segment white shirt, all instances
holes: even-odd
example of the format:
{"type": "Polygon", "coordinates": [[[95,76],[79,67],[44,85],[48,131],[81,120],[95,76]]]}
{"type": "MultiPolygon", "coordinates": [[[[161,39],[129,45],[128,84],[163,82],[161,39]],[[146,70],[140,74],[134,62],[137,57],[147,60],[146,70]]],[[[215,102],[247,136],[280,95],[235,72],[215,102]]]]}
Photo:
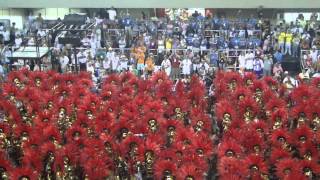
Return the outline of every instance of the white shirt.
{"type": "Polygon", "coordinates": [[[245,68],[246,60],[244,55],[240,55],[238,58],[239,64],[239,68],[245,68]]]}
{"type": "Polygon", "coordinates": [[[114,9],[110,9],[107,11],[109,15],[109,19],[113,21],[115,20],[116,15],[116,11],[114,9]]]}
{"type": "Polygon", "coordinates": [[[79,52],[77,55],[77,56],[79,63],[86,63],[87,61],[87,57],[85,53],[83,52],[79,52]]]}
{"type": "Polygon", "coordinates": [[[165,70],[170,69],[171,69],[171,63],[169,59],[165,59],[161,64],[161,65],[165,70]]]}
{"type": "Polygon", "coordinates": [[[20,46],[22,43],[22,38],[16,38],[15,41],[15,45],[16,47],[20,47],[20,46]]]}
{"type": "Polygon", "coordinates": [[[111,60],[112,70],[117,70],[118,66],[119,66],[119,62],[120,60],[118,56],[114,56],[111,60]]]}
{"type": "Polygon", "coordinates": [[[105,69],[109,69],[110,67],[110,60],[106,58],[103,62],[103,68],[105,69]]]}
{"type": "Polygon", "coordinates": [[[10,41],[10,32],[8,31],[3,31],[2,35],[3,34],[4,41],[10,41]]]}
{"type": "Polygon", "coordinates": [[[190,74],[191,72],[191,67],[192,63],[190,59],[184,59],[181,64],[182,68],[183,75],[184,74],[190,74]]]}
{"type": "Polygon", "coordinates": [[[62,56],[64,57],[60,57],[60,63],[62,68],[65,68],[67,65],[69,61],[68,57],[66,56],[62,56]]]}
{"type": "Polygon", "coordinates": [[[248,54],[246,54],[246,66],[245,64],[246,69],[250,69],[249,70],[253,69],[253,64],[254,54],[252,53],[248,54]]]}
{"type": "Polygon", "coordinates": [[[312,61],[314,64],[317,60],[318,55],[318,51],[316,50],[312,50],[310,53],[312,60],[312,61]]]}

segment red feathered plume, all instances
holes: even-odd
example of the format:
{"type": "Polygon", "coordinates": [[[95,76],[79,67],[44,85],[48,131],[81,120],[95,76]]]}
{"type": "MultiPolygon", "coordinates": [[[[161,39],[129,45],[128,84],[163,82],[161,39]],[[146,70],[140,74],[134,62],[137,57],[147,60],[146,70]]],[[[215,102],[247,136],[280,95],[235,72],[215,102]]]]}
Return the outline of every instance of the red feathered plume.
{"type": "Polygon", "coordinates": [[[48,143],[43,143],[40,148],[40,152],[43,159],[49,154],[47,153],[51,153],[55,154],[56,148],[54,144],[50,142],[46,142],[48,143]]]}
{"type": "Polygon", "coordinates": [[[58,128],[53,125],[50,125],[46,127],[43,130],[43,135],[45,136],[44,140],[49,141],[53,140],[51,139],[53,138],[60,143],[62,142],[62,137],[58,129],[58,128]]]}
{"type": "Polygon", "coordinates": [[[139,153],[139,160],[142,162],[146,161],[145,160],[145,153],[149,151],[152,152],[155,158],[156,161],[159,156],[160,156],[161,148],[161,147],[164,143],[164,142],[161,136],[157,135],[151,135],[150,137],[149,135],[144,144],[144,147],[139,148],[138,151],[139,149],[138,155],[139,153]]]}
{"type": "Polygon", "coordinates": [[[80,79],[79,82],[79,84],[77,84],[84,88],[88,88],[89,89],[93,87],[93,83],[91,79],[80,79]]]}
{"type": "Polygon", "coordinates": [[[300,172],[303,173],[308,170],[309,170],[314,174],[319,174],[320,172],[320,166],[317,162],[317,161],[301,160],[300,160],[298,164],[299,166],[300,172]]]}
{"type": "Polygon", "coordinates": [[[297,105],[293,107],[290,114],[293,119],[297,119],[300,118],[298,117],[302,115],[306,118],[310,111],[310,108],[304,104],[299,104],[301,105],[297,105]]]}
{"type": "Polygon", "coordinates": [[[264,83],[268,86],[269,86],[270,89],[273,87],[277,88],[278,84],[277,80],[273,79],[273,77],[269,76],[267,76],[263,78],[264,83]]]}
{"type": "Polygon", "coordinates": [[[311,83],[314,87],[319,89],[320,87],[320,77],[316,77],[318,78],[313,78],[311,81],[311,83]]]}
{"type": "MultiPolygon", "coordinates": [[[[129,155],[128,154],[132,145],[135,144],[138,148],[143,146],[143,142],[141,138],[136,136],[131,135],[131,136],[126,137],[121,143],[119,147],[120,148],[120,152],[124,158],[125,157],[129,155]]],[[[139,153],[139,150],[138,151],[139,153]]]]}
{"type": "Polygon", "coordinates": [[[245,130],[244,129],[243,134],[240,138],[241,143],[245,149],[248,154],[250,153],[259,154],[264,154],[264,150],[266,149],[266,145],[264,142],[264,138],[256,131],[252,129],[250,130],[245,130]]]}
{"type": "Polygon", "coordinates": [[[16,78],[20,81],[20,83],[24,81],[25,79],[25,78],[24,74],[20,71],[11,71],[8,75],[8,82],[9,82],[13,83],[16,78]]]}
{"type": "Polygon", "coordinates": [[[271,98],[266,104],[265,107],[266,111],[268,111],[272,112],[277,110],[278,109],[285,108],[286,106],[286,102],[283,100],[279,98],[273,97],[275,98],[271,98]]]}
{"type": "Polygon", "coordinates": [[[308,106],[308,108],[306,108],[307,117],[309,120],[310,121],[311,121],[317,117],[320,117],[320,101],[318,100],[311,100],[310,99],[309,104],[312,104],[312,106],[308,106]]]}
{"type": "Polygon", "coordinates": [[[245,110],[249,107],[253,117],[255,117],[257,114],[259,110],[259,107],[256,101],[251,97],[247,97],[245,98],[241,101],[239,103],[239,111],[241,116],[243,116],[243,114],[248,110],[245,110]]]}
{"type": "Polygon", "coordinates": [[[34,180],[38,179],[39,175],[40,172],[35,171],[30,167],[24,167],[20,168],[15,168],[11,170],[13,171],[9,172],[10,176],[9,180],[10,179],[15,180],[19,180],[24,177],[28,177],[28,179],[33,180],[34,180]]]}
{"type": "Polygon", "coordinates": [[[13,168],[11,162],[5,157],[7,156],[4,152],[0,151],[0,168],[2,168],[6,171],[8,172],[12,171],[13,168]]]}
{"type": "MultiPolygon", "coordinates": [[[[271,116],[271,120],[272,124],[270,125],[274,126],[277,121],[279,121],[282,123],[278,125],[277,126],[281,125],[279,126],[283,128],[284,128],[288,126],[288,114],[286,109],[282,108],[277,110],[273,112],[272,112],[271,116]]],[[[276,127],[278,128],[280,127],[276,127]]]]}
{"type": "Polygon", "coordinates": [[[66,134],[67,142],[69,143],[74,142],[79,143],[86,137],[87,133],[85,129],[79,126],[73,125],[72,127],[67,130],[65,136],[66,134]]]}
{"type": "Polygon", "coordinates": [[[24,148],[23,158],[22,159],[22,163],[23,167],[31,167],[38,171],[40,173],[43,168],[43,161],[45,157],[39,156],[39,152],[36,150],[29,148],[24,148]]]}
{"type": "Polygon", "coordinates": [[[232,83],[230,82],[234,82],[238,85],[240,85],[241,81],[241,77],[239,73],[235,72],[226,72],[224,76],[224,79],[227,84],[232,83]]]}
{"type": "Polygon", "coordinates": [[[190,114],[190,118],[192,127],[197,131],[200,130],[196,127],[200,125],[201,125],[201,131],[211,132],[211,120],[209,116],[203,112],[203,110],[199,108],[200,109],[193,108],[193,109],[190,114]]]}
{"type": "Polygon", "coordinates": [[[277,129],[273,131],[270,137],[271,144],[276,147],[283,147],[284,145],[284,143],[292,144],[292,138],[287,129],[277,129]]]}
{"type": "Polygon", "coordinates": [[[267,124],[262,120],[258,120],[260,121],[254,121],[250,122],[249,127],[248,125],[249,129],[251,129],[256,131],[262,136],[266,135],[264,134],[269,134],[269,130],[267,124]]]}
{"type": "Polygon", "coordinates": [[[180,168],[179,166],[179,171],[177,171],[177,179],[182,180],[189,178],[191,178],[195,180],[199,180],[203,179],[203,173],[202,175],[201,171],[197,171],[197,166],[191,163],[185,163],[187,164],[183,164],[180,168]]]}
{"type": "Polygon", "coordinates": [[[300,144],[298,148],[297,146],[298,152],[299,150],[300,157],[306,160],[317,160],[318,156],[317,147],[314,143],[310,142],[308,142],[306,143],[300,144]]]}
{"type": "Polygon", "coordinates": [[[111,74],[105,79],[104,84],[119,84],[120,80],[119,76],[116,74],[111,74]]]}
{"type": "Polygon", "coordinates": [[[230,101],[225,100],[220,101],[217,105],[216,110],[217,121],[222,122],[224,115],[224,114],[229,113],[227,114],[231,115],[231,120],[235,120],[237,118],[236,113],[236,112],[233,106],[230,101]]]}
{"type": "Polygon", "coordinates": [[[167,171],[171,176],[176,177],[177,173],[177,167],[175,162],[173,162],[165,160],[160,160],[156,162],[154,166],[154,172],[156,179],[163,179],[167,174],[166,175],[167,171]]]}
{"type": "Polygon", "coordinates": [[[155,73],[154,73],[152,77],[151,76],[151,81],[153,85],[161,84],[159,83],[165,81],[166,81],[170,80],[169,79],[165,72],[163,71],[159,71],[155,73]]]}
{"type": "Polygon", "coordinates": [[[217,150],[218,158],[221,158],[225,156],[232,157],[233,157],[237,158],[242,156],[242,149],[241,145],[237,142],[229,140],[230,141],[222,141],[219,145],[217,150]]]}
{"type": "Polygon", "coordinates": [[[211,139],[207,138],[208,139],[202,138],[196,138],[198,139],[193,139],[191,147],[193,149],[193,153],[199,157],[210,158],[213,152],[213,144],[211,139]]]}
{"type": "Polygon", "coordinates": [[[247,88],[240,86],[239,88],[238,86],[232,95],[233,95],[233,99],[236,103],[237,102],[239,101],[239,97],[243,96],[244,97],[248,97],[252,94],[251,93],[248,88],[247,88]]]}
{"type": "Polygon", "coordinates": [[[283,159],[276,163],[276,174],[278,178],[283,179],[287,177],[291,174],[299,171],[299,167],[297,161],[293,159],[289,158],[290,159],[283,159]]]}
{"type": "Polygon", "coordinates": [[[254,93],[258,91],[264,92],[266,88],[263,83],[262,81],[254,81],[253,84],[252,88],[251,86],[251,91],[254,93]]]}
{"type": "Polygon", "coordinates": [[[219,160],[217,169],[221,179],[226,179],[226,177],[230,177],[230,174],[238,178],[236,179],[245,179],[246,166],[244,166],[244,164],[241,159],[233,158],[223,157],[219,160]]]}
{"type": "Polygon", "coordinates": [[[269,157],[270,164],[274,164],[283,159],[290,158],[291,156],[290,152],[289,152],[286,150],[281,148],[273,147],[272,148],[270,158],[269,157]]]}
{"type": "Polygon", "coordinates": [[[298,147],[306,143],[308,143],[308,144],[312,142],[314,135],[313,131],[312,130],[312,129],[305,125],[299,127],[293,131],[293,141],[296,147],[297,145],[298,147]]]}
{"type": "Polygon", "coordinates": [[[300,103],[304,102],[310,98],[310,96],[311,98],[314,92],[314,89],[311,88],[311,86],[305,85],[300,85],[300,86],[294,89],[290,95],[293,101],[299,104],[300,103]]]}
{"type": "Polygon", "coordinates": [[[244,165],[246,165],[247,171],[246,175],[247,174],[251,176],[249,177],[255,178],[253,177],[260,178],[261,178],[261,175],[265,175],[268,174],[268,168],[265,161],[264,160],[261,156],[255,155],[248,155],[243,162],[244,165]]]}
{"type": "Polygon", "coordinates": [[[8,98],[10,97],[8,96],[12,96],[17,97],[19,93],[20,90],[15,85],[8,83],[3,83],[2,88],[3,97],[4,96],[8,98]]]}
{"type": "Polygon", "coordinates": [[[247,73],[245,73],[243,79],[244,84],[248,86],[249,80],[253,83],[256,79],[257,79],[256,74],[249,72],[247,73]]]}

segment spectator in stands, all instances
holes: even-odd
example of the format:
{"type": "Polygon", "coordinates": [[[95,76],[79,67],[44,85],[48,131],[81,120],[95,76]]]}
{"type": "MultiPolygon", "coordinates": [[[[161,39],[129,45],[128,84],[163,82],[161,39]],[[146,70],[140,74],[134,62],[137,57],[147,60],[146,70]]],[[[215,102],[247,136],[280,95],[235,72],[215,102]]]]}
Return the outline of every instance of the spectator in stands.
{"type": "Polygon", "coordinates": [[[167,76],[171,77],[170,76],[171,74],[171,70],[172,66],[168,56],[167,55],[161,65],[163,71],[164,70],[166,72],[167,76]]]}
{"type": "Polygon", "coordinates": [[[114,21],[115,21],[115,19],[117,15],[117,11],[112,7],[108,10],[107,11],[109,18],[109,20],[114,21]]]}
{"type": "Polygon", "coordinates": [[[14,47],[17,49],[21,46],[22,42],[22,39],[20,34],[17,34],[17,38],[16,36],[14,43],[14,47]]]}
{"type": "Polygon", "coordinates": [[[281,80],[283,71],[281,64],[282,63],[278,63],[278,62],[274,65],[273,69],[273,73],[275,78],[279,80],[281,80]]]}
{"type": "Polygon", "coordinates": [[[140,76],[143,74],[145,67],[144,69],[145,57],[144,53],[138,53],[137,56],[137,68],[139,76],[140,76]]]}
{"type": "Polygon", "coordinates": [[[120,72],[123,72],[128,70],[128,58],[123,54],[121,54],[120,59],[120,72]]]}
{"type": "Polygon", "coordinates": [[[300,44],[300,38],[298,34],[295,34],[292,41],[292,53],[293,57],[297,58],[299,56],[299,52],[298,52],[300,44]]]}
{"type": "Polygon", "coordinates": [[[250,72],[253,71],[253,62],[255,57],[253,52],[248,51],[245,56],[246,61],[245,70],[250,72]]]}
{"type": "Polygon", "coordinates": [[[4,28],[2,33],[5,46],[6,44],[7,46],[10,42],[10,32],[6,29],[8,28],[4,28]]]}
{"type": "Polygon", "coordinates": [[[272,55],[271,54],[267,54],[269,55],[264,56],[264,60],[263,71],[264,76],[271,76],[272,74],[272,70],[271,72],[273,63],[272,55]]]}
{"type": "Polygon", "coordinates": [[[281,53],[284,53],[285,49],[285,47],[286,33],[283,31],[282,30],[278,37],[279,49],[280,47],[281,53]]]}
{"type": "Polygon", "coordinates": [[[114,73],[118,72],[120,63],[120,58],[118,53],[116,52],[115,51],[115,55],[111,57],[111,69],[113,73],[114,73]]]}
{"type": "Polygon", "coordinates": [[[257,76],[259,78],[261,77],[263,72],[264,64],[260,56],[256,56],[258,57],[254,58],[253,63],[253,71],[257,76]]]}
{"type": "Polygon", "coordinates": [[[276,62],[281,63],[282,63],[283,57],[283,55],[281,51],[279,50],[275,52],[274,57],[276,61],[276,62]]]}
{"type": "Polygon", "coordinates": [[[110,67],[111,69],[111,59],[106,56],[103,61],[102,64],[103,68],[105,72],[103,73],[108,74],[109,74],[111,70],[110,67]]]}
{"type": "Polygon", "coordinates": [[[245,52],[243,51],[242,50],[238,58],[239,71],[242,72],[244,72],[245,68],[246,62],[245,52]]]}
{"type": "Polygon", "coordinates": [[[68,72],[68,67],[69,59],[65,53],[61,53],[60,56],[59,60],[60,62],[61,72],[63,73],[68,72]]]}
{"type": "Polygon", "coordinates": [[[172,71],[171,76],[172,74],[171,78],[174,80],[178,79],[180,76],[180,56],[176,53],[175,53],[169,58],[171,59],[172,71]]]}
{"type": "Polygon", "coordinates": [[[3,64],[4,63],[0,62],[0,83],[2,83],[4,81],[5,77],[5,71],[3,65],[3,64]]]}
{"type": "Polygon", "coordinates": [[[84,50],[85,49],[81,49],[79,53],[77,54],[77,58],[79,63],[80,69],[80,71],[86,71],[87,64],[87,60],[88,58],[84,50]]]}
{"type": "Polygon", "coordinates": [[[317,62],[318,56],[318,49],[317,51],[316,46],[313,46],[311,52],[310,50],[310,55],[312,60],[312,64],[315,64],[317,62]]]}
{"type": "Polygon", "coordinates": [[[291,47],[293,37],[292,32],[291,34],[290,30],[287,30],[287,32],[285,36],[285,53],[284,53],[285,55],[289,54],[290,56],[292,55],[291,50],[292,45],[291,47]]]}
{"type": "Polygon", "coordinates": [[[147,77],[151,76],[154,70],[154,66],[155,66],[154,62],[154,58],[152,52],[147,58],[145,62],[145,67],[146,77],[147,77]]]}
{"type": "Polygon", "coordinates": [[[180,65],[180,66],[182,69],[182,73],[184,76],[184,78],[186,78],[190,77],[192,65],[192,63],[191,59],[187,56],[185,56],[185,57],[182,61],[180,65]]]}

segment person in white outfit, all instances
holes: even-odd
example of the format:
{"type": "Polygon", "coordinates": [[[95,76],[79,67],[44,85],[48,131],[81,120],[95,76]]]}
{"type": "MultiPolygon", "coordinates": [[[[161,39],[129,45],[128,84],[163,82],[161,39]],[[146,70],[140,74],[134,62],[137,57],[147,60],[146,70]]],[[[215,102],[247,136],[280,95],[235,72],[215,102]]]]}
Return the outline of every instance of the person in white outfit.
{"type": "Polygon", "coordinates": [[[165,58],[165,59],[161,64],[162,69],[166,72],[167,76],[170,76],[171,72],[171,63],[169,59],[170,58],[165,58]]]}
{"type": "Polygon", "coordinates": [[[182,73],[185,77],[185,78],[189,76],[190,76],[191,72],[192,62],[187,56],[181,63],[180,65],[182,69],[182,73]]]}
{"type": "Polygon", "coordinates": [[[120,60],[120,70],[121,72],[129,70],[128,69],[128,59],[125,55],[121,55],[120,60]]]}
{"type": "Polygon", "coordinates": [[[246,63],[246,58],[244,52],[242,51],[238,58],[239,67],[239,71],[242,72],[244,72],[246,63]]]}
{"type": "Polygon", "coordinates": [[[111,60],[111,64],[112,72],[116,72],[120,69],[118,69],[120,64],[120,59],[118,55],[116,55],[112,57],[111,60]]]}
{"type": "Polygon", "coordinates": [[[247,53],[245,57],[246,61],[246,63],[245,67],[246,71],[253,71],[253,61],[255,56],[254,56],[253,52],[249,52],[251,53],[247,53]]]}

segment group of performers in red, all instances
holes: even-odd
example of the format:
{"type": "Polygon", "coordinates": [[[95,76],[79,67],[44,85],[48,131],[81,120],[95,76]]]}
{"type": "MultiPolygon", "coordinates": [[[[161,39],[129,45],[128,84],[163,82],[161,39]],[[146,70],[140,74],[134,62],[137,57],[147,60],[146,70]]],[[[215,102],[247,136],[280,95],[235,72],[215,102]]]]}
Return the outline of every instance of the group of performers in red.
{"type": "Polygon", "coordinates": [[[235,72],[217,72],[214,82],[215,105],[207,97],[205,85],[198,77],[193,76],[188,83],[180,81],[173,83],[164,72],[157,72],[149,79],[143,80],[128,72],[120,74],[112,74],[106,78],[99,92],[92,91],[93,87],[90,74],[83,72],[79,74],[61,74],[54,72],[31,72],[27,70],[10,72],[7,82],[1,84],[0,109],[0,179],[25,180],[51,179],[56,180],[150,179],[184,180],[221,179],[251,179],[255,180],[274,179],[316,179],[320,177],[319,153],[320,145],[320,79],[314,79],[310,82],[302,82],[298,88],[288,89],[270,77],[258,79],[251,72],[243,76],[235,72]]]}

